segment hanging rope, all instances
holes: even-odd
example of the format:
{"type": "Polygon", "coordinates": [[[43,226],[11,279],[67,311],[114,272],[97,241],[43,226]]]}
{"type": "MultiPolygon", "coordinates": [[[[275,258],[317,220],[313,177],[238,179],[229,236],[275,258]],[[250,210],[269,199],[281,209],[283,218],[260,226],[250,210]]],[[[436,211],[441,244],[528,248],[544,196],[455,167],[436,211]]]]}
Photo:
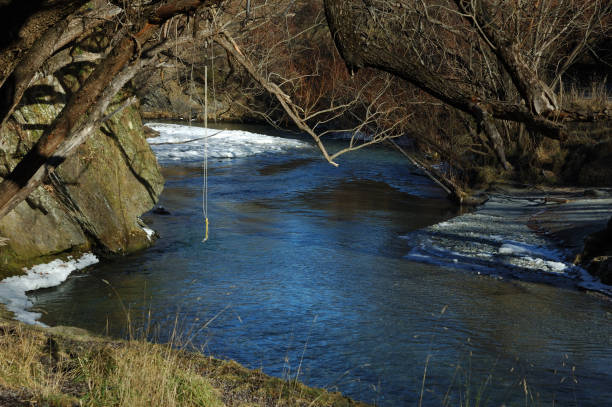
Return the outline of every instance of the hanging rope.
{"type": "MultiPolygon", "coordinates": [[[[211,43],[210,49],[211,51],[211,65],[212,73],[211,71],[212,87],[212,100],[215,101],[217,100],[215,86],[215,70],[214,68],[215,64],[214,43],[211,43]]],[[[215,110],[214,118],[214,122],[217,123],[217,114],[215,110]]]]}
{"type": "Polygon", "coordinates": [[[208,110],[208,70],[206,64],[205,69],[205,89],[204,112],[205,135],[204,142],[204,151],[203,174],[203,214],[205,221],[205,235],[202,243],[206,242],[209,237],[209,230],[208,207],[208,128],[207,124],[208,110]]]}
{"type": "MultiPolygon", "coordinates": [[[[205,65],[205,80],[204,115],[205,131],[204,142],[203,185],[203,214],[205,221],[205,236],[202,242],[206,242],[209,237],[208,201],[208,138],[220,133],[218,132],[209,137],[208,133],[208,66],[205,65]]],[[[213,100],[216,100],[214,69],[214,46],[211,46],[211,66],[213,67],[212,74],[213,100]]]]}

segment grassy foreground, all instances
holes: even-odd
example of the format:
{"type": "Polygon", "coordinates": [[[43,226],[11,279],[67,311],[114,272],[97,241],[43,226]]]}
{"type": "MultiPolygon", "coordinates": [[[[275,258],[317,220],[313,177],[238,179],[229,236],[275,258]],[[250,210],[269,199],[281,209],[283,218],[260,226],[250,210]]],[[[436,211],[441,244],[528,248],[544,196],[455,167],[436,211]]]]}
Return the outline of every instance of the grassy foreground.
{"type": "Polygon", "coordinates": [[[366,406],[335,393],[308,387],[296,381],[287,381],[268,376],[257,370],[249,370],[232,361],[223,361],[195,353],[176,350],[169,345],[152,344],[141,340],[124,341],[95,336],[81,329],[64,327],[42,328],[29,326],[0,317],[0,405],[8,407],[17,406],[48,406],[52,407],[77,406],[162,406],[166,407],[183,406],[366,406]]]}

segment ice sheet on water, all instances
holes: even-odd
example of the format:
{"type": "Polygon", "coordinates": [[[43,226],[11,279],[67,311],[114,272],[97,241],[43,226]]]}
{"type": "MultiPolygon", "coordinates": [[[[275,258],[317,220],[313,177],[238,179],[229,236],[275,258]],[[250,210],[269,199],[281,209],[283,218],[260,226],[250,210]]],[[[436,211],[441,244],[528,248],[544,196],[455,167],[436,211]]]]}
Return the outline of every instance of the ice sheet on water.
{"type": "Polygon", "coordinates": [[[470,270],[495,275],[510,275],[520,278],[528,275],[546,278],[550,276],[574,279],[577,285],[612,295],[610,287],[600,284],[580,268],[564,261],[566,253],[553,247],[553,243],[544,236],[539,235],[528,227],[528,220],[542,209],[535,200],[503,197],[492,198],[478,210],[409,234],[403,237],[408,240],[412,248],[406,257],[411,260],[470,270]]]}
{"type": "Polygon", "coordinates": [[[13,312],[17,320],[30,324],[45,325],[37,321],[41,314],[36,312],[27,311],[33,305],[26,293],[29,291],[56,286],[66,280],[73,271],[80,270],[99,262],[98,258],[93,253],[86,253],[78,259],[69,258],[65,261],[58,259],[46,264],[37,265],[29,269],[25,269],[26,273],[25,275],[10,277],[0,281],[0,303],[4,303],[9,311],[13,312]]]}
{"type": "Polygon", "coordinates": [[[160,132],[160,136],[147,139],[159,161],[163,162],[190,161],[203,161],[205,139],[208,143],[208,158],[230,158],[245,157],[263,153],[275,153],[288,151],[294,149],[303,149],[312,148],[312,145],[303,141],[266,135],[239,130],[222,130],[208,129],[208,131],[201,127],[172,124],[154,123],[147,123],[148,126],[160,132]]]}

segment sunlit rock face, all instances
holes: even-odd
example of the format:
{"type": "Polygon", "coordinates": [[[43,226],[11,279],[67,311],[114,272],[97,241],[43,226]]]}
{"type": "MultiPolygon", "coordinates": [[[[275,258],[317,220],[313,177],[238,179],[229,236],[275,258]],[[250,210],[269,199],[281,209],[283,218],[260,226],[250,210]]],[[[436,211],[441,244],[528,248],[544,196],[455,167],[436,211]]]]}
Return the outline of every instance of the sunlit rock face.
{"type": "MultiPolygon", "coordinates": [[[[138,217],[153,207],[163,188],[163,180],[155,157],[145,139],[137,107],[128,107],[111,118],[51,175],[45,184],[36,189],[30,196],[0,221],[0,236],[8,239],[0,250],[0,274],[8,274],[56,254],[68,254],[92,249],[115,254],[122,254],[147,247],[151,241],[138,217]]],[[[5,176],[29,150],[63,108],[66,96],[60,84],[55,79],[47,78],[29,90],[21,106],[0,133],[0,176],[5,176]]]]}

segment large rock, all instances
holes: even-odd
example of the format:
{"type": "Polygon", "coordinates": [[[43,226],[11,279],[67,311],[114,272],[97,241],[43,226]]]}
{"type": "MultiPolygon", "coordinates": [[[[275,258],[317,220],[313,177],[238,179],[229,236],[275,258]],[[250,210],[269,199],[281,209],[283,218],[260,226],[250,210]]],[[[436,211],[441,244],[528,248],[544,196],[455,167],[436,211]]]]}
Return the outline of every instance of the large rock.
{"type": "MultiPolygon", "coordinates": [[[[189,48],[179,51],[180,57],[185,63],[177,74],[176,67],[167,67],[159,70],[143,72],[136,77],[134,81],[141,103],[141,113],[145,119],[161,119],[184,120],[192,119],[204,122],[205,76],[202,63],[211,64],[209,50],[196,52],[189,48]],[[195,68],[192,72],[192,61],[195,68]],[[188,80],[183,78],[194,78],[188,80]]],[[[249,75],[232,67],[227,58],[214,58],[214,68],[208,70],[208,119],[216,121],[245,122],[262,122],[266,120],[263,112],[275,119],[281,119],[283,111],[272,96],[257,90],[249,75]]]]}
{"type": "Polygon", "coordinates": [[[612,217],[608,223],[605,229],[590,235],[585,241],[584,251],[582,255],[581,264],[586,267],[589,273],[598,277],[602,283],[612,285],[612,217]]]}
{"type": "Polygon", "coordinates": [[[588,267],[589,273],[595,276],[599,277],[601,282],[608,285],[612,285],[612,256],[601,256],[593,259],[590,263],[588,267]]]}
{"type": "MultiPolygon", "coordinates": [[[[45,260],[47,256],[63,253],[76,253],[91,249],[114,254],[122,254],[148,247],[152,243],[139,216],[153,207],[163,188],[163,180],[156,159],[144,137],[140,116],[136,107],[129,107],[113,117],[58,168],[49,181],[35,190],[29,197],[0,221],[0,235],[9,239],[6,246],[0,247],[0,269],[6,274],[27,265],[45,260]]],[[[24,104],[0,132],[0,175],[5,176],[31,147],[61,109],[65,98],[56,82],[50,81],[27,95],[24,104]]]]}

